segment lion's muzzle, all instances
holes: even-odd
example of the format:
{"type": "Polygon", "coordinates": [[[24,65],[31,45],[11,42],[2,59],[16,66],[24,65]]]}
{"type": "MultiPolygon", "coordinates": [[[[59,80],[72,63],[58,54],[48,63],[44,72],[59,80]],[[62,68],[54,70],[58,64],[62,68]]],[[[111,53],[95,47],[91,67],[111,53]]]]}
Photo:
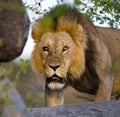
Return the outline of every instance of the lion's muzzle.
{"type": "Polygon", "coordinates": [[[46,79],[46,80],[48,84],[52,82],[57,82],[63,84],[65,83],[65,78],[62,78],[58,76],[55,74],[53,76],[46,79]]]}
{"type": "Polygon", "coordinates": [[[53,76],[49,77],[46,78],[46,83],[48,87],[52,90],[60,90],[64,88],[66,84],[66,82],[65,78],[62,78],[55,74],[53,76]]]}

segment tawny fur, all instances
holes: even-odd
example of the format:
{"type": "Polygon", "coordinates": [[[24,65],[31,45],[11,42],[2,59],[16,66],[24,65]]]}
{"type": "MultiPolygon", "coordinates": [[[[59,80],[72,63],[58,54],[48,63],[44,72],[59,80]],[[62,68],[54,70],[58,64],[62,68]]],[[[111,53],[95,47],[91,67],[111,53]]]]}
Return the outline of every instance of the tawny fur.
{"type": "MultiPolygon", "coordinates": [[[[49,106],[53,106],[62,105],[63,103],[63,94],[64,89],[67,85],[70,85],[76,89],[82,92],[85,92],[96,95],[96,101],[109,100],[112,94],[116,95],[117,93],[119,96],[120,90],[120,35],[120,30],[107,28],[102,28],[94,26],[92,22],[76,10],[74,9],[68,8],[67,12],[57,17],[56,15],[56,19],[54,22],[56,23],[56,27],[51,28],[51,27],[44,28],[41,22],[41,19],[39,20],[33,25],[32,32],[33,39],[35,40],[35,47],[32,53],[32,61],[33,69],[42,77],[46,80],[47,75],[51,75],[53,71],[48,67],[48,63],[54,65],[62,65],[58,69],[56,73],[61,75],[62,76],[60,77],[65,76],[65,80],[67,81],[64,88],[59,89],[53,90],[47,87],[46,88],[45,92],[46,96],[46,105],[49,106]],[[60,53],[58,48],[56,47],[62,48],[64,48],[63,47],[59,45],[59,40],[60,36],[66,40],[64,41],[63,39],[63,43],[67,43],[69,42],[73,47],[74,45],[73,50],[68,56],[66,52],[66,55],[64,59],[64,55],[62,59],[62,55],[63,54],[59,55],[56,53],[60,53]],[[42,43],[44,43],[44,39],[49,41],[48,42],[50,43],[50,39],[48,38],[53,38],[53,42],[51,39],[51,43],[55,43],[51,47],[53,51],[51,53],[53,54],[48,53],[42,54],[41,49],[42,43]],[[70,66],[64,66],[64,63],[66,63],[70,66]],[[48,58],[52,58],[49,61],[48,58]],[[55,44],[58,43],[58,45],[55,44]],[[58,52],[55,51],[58,50],[58,52]],[[112,68],[114,67],[115,69],[112,68]]],[[[51,12],[47,14],[48,15],[52,14],[51,13],[51,12]]],[[[55,9],[53,9],[52,13],[53,13],[55,9]]]]}

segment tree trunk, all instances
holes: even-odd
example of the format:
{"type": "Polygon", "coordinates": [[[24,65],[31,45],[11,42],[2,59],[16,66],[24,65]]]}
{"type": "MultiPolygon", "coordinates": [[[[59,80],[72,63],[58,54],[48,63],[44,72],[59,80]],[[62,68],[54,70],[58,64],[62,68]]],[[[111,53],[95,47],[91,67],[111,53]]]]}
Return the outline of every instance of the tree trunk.
{"type": "Polygon", "coordinates": [[[0,0],[0,62],[4,62],[9,61],[19,56],[22,52],[24,47],[27,40],[29,30],[29,26],[30,24],[29,19],[26,13],[25,9],[23,5],[22,0],[0,0]]]}

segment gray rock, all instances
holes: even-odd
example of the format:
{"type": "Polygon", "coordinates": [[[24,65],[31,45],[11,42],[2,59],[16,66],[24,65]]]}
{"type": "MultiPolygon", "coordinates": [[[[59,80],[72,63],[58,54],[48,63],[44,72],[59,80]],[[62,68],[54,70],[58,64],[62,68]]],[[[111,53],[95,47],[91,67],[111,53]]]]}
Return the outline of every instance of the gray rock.
{"type": "Polygon", "coordinates": [[[26,107],[23,100],[20,95],[19,93],[13,85],[11,81],[7,78],[2,78],[4,79],[0,80],[0,99],[5,99],[6,97],[7,95],[7,98],[10,100],[11,104],[9,105],[5,105],[4,103],[2,110],[2,117],[24,117],[25,113],[26,107]],[[4,88],[5,87],[9,90],[3,90],[4,88]]]}
{"type": "Polygon", "coordinates": [[[66,105],[57,107],[49,108],[29,108],[27,113],[26,116],[27,117],[120,117],[120,101],[111,101],[109,102],[94,102],[86,103],[71,105],[66,105]]]}
{"type": "Polygon", "coordinates": [[[0,0],[0,62],[4,62],[12,60],[17,57],[22,53],[24,47],[27,40],[29,28],[30,22],[27,14],[26,13],[25,9],[23,5],[22,0],[0,0]],[[22,8],[23,6],[23,10],[22,8]]]}

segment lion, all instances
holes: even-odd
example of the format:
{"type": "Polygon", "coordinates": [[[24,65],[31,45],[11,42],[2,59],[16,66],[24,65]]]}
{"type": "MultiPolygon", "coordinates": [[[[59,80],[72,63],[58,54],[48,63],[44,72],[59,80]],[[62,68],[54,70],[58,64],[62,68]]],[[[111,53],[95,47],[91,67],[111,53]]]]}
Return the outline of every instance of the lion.
{"type": "Polygon", "coordinates": [[[54,106],[62,105],[64,102],[64,90],[67,86],[71,86],[75,89],[81,92],[85,92],[89,94],[95,95],[95,101],[110,101],[111,95],[119,95],[120,91],[120,33],[120,29],[105,28],[94,26],[91,20],[90,20],[84,16],[74,8],[67,5],[62,5],[54,8],[49,12],[35,22],[32,28],[32,36],[35,42],[35,46],[31,58],[33,70],[39,74],[40,78],[45,79],[45,105],[49,107],[54,106]]]}

